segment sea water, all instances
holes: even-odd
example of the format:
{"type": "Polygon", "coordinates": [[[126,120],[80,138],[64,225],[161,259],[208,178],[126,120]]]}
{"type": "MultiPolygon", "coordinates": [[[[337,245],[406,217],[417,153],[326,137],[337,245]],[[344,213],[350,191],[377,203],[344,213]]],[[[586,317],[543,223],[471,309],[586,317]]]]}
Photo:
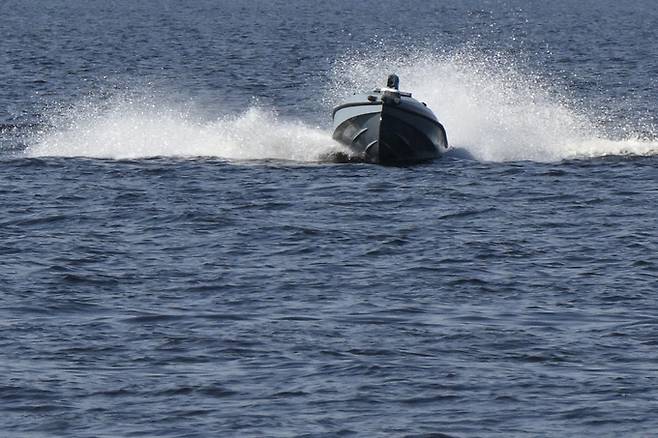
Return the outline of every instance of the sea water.
{"type": "Polygon", "coordinates": [[[0,435],[9,437],[410,436],[652,436],[658,428],[658,298],[657,172],[658,160],[658,12],[653,2],[476,0],[439,2],[415,1],[147,1],[6,1],[0,4],[0,384],[0,435]],[[345,97],[383,84],[389,72],[400,75],[401,87],[432,108],[446,128],[451,149],[445,157],[427,164],[399,168],[331,161],[344,148],[331,139],[331,108],[345,97]]]}

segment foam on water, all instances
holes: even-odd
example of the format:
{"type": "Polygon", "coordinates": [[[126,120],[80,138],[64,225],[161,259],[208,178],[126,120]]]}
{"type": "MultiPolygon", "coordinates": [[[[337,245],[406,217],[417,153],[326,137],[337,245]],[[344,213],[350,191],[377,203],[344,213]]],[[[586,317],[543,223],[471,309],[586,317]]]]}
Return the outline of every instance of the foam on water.
{"type": "Polygon", "coordinates": [[[101,104],[92,100],[81,103],[61,116],[54,116],[50,123],[54,128],[35,133],[25,154],[29,156],[74,156],[119,159],[129,159],[162,156],[186,157],[209,156],[236,160],[273,159],[301,161],[316,161],[324,155],[341,149],[326,131],[297,121],[281,120],[275,111],[252,106],[243,113],[209,120],[171,104],[155,103],[153,98],[132,99],[125,96],[117,96],[109,103],[101,104]]]}
{"type": "Polygon", "coordinates": [[[567,93],[538,76],[518,69],[514,60],[500,54],[486,55],[469,49],[450,53],[420,51],[399,57],[364,56],[360,54],[347,56],[336,64],[330,100],[338,100],[344,96],[343,91],[351,89],[367,90],[375,85],[382,85],[389,73],[397,73],[401,79],[401,88],[413,92],[415,97],[426,102],[435,112],[446,128],[451,146],[458,150],[464,150],[475,159],[487,161],[514,161],[518,160],[557,161],[564,159],[597,157],[607,155],[645,155],[658,153],[658,142],[654,137],[642,139],[632,131],[624,138],[614,138],[593,122],[584,108],[578,108],[569,97],[564,97],[567,93]]]}
{"type": "MultiPolygon", "coordinates": [[[[518,68],[514,60],[500,54],[486,55],[470,49],[448,53],[420,51],[400,57],[351,54],[337,61],[333,73],[334,80],[327,90],[326,115],[328,126],[331,106],[348,95],[382,85],[388,73],[395,72],[400,76],[403,89],[411,91],[433,109],[446,128],[449,141],[457,155],[461,152],[478,160],[499,162],[520,160],[547,161],[615,155],[650,155],[658,153],[658,142],[655,135],[641,137],[630,130],[624,138],[614,137],[591,121],[591,112],[574,103],[567,93],[544,78],[518,68]]],[[[311,126],[300,120],[282,120],[274,110],[253,106],[242,113],[209,120],[188,110],[153,97],[147,92],[118,95],[107,101],[89,99],[64,112],[59,112],[48,123],[52,128],[34,134],[25,153],[29,156],[76,156],[123,159],[163,156],[209,156],[240,160],[269,159],[316,161],[330,154],[344,149],[333,141],[330,130],[311,126]]]]}

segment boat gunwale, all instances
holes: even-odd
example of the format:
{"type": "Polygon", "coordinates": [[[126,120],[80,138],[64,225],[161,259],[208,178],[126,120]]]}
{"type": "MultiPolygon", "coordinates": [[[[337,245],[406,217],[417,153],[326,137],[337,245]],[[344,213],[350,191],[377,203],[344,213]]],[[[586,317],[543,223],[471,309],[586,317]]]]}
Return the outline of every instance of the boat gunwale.
{"type": "Polygon", "coordinates": [[[363,106],[382,105],[382,112],[386,108],[395,109],[407,114],[420,117],[431,122],[445,130],[441,122],[422,113],[401,108],[397,105],[393,105],[379,101],[375,102],[349,102],[338,106],[333,109],[332,115],[332,119],[336,119],[335,118],[336,113],[340,110],[351,107],[363,106]]]}
{"type": "Polygon", "coordinates": [[[362,106],[371,106],[378,105],[383,106],[383,102],[381,101],[376,101],[372,102],[369,101],[365,102],[351,102],[345,103],[335,107],[332,112],[332,118],[335,118],[335,115],[339,110],[351,107],[362,106]]]}

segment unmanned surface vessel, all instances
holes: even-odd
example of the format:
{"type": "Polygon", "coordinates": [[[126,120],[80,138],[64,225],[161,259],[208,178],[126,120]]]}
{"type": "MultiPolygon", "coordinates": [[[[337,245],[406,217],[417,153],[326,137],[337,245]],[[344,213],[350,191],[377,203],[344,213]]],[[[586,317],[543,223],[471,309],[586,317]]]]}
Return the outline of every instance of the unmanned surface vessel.
{"type": "Polygon", "coordinates": [[[367,94],[355,95],[333,109],[334,139],[348,147],[352,153],[367,162],[388,165],[415,163],[431,160],[440,157],[448,148],[448,144],[445,129],[425,103],[421,103],[412,97],[411,93],[399,91],[399,78],[395,75],[389,75],[386,88],[378,88],[367,94]]]}

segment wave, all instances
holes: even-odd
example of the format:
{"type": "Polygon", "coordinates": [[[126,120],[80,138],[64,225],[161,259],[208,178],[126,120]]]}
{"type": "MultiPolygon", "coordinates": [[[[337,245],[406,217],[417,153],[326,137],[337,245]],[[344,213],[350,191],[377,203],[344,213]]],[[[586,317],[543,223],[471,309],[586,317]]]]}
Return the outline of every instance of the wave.
{"type": "Polygon", "coordinates": [[[499,162],[528,160],[546,162],[611,155],[652,155],[658,153],[658,141],[655,134],[635,133],[630,130],[623,138],[613,137],[602,127],[593,122],[592,111],[578,106],[566,90],[542,77],[517,67],[516,61],[503,54],[487,55],[469,48],[449,53],[419,51],[407,53],[403,56],[365,56],[361,54],[349,55],[337,62],[327,100],[332,103],[344,97],[346,89],[366,89],[382,84],[389,73],[396,73],[401,79],[401,88],[412,91],[415,97],[426,102],[445,126],[450,144],[478,160],[499,162]]]}
{"type": "MultiPolygon", "coordinates": [[[[402,88],[411,91],[433,109],[446,128],[453,153],[484,161],[498,162],[527,160],[545,162],[613,155],[653,155],[658,153],[658,141],[652,129],[646,129],[642,136],[629,129],[623,138],[613,136],[592,120],[604,118],[575,103],[565,86],[561,88],[543,77],[518,67],[516,61],[500,54],[487,55],[473,50],[460,50],[449,53],[421,50],[388,57],[352,54],[336,61],[329,84],[325,88],[325,111],[328,126],[331,106],[348,95],[381,86],[387,75],[394,72],[400,76],[402,88]]],[[[38,130],[30,138],[25,154],[29,156],[74,156],[125,159],[165,156],[185,157],[208,156],[232,160],[273,159],[301,161],[317,161],[333,154],[344,154],[346,150],[333,141],[329,130],[297,120],[281,119],[275,110],[252,105],[245,112],[208,120],[189,110],[154,97],[147,92],[113,96],[107,101],[89,99],[63,112],[55,111],[48,124],[52,129],[38,130]]]]}
{"type": "Polygon", "coordinates": [[[77,105],[61,116],[55,116],[47,123],[54,128],[34,133],[24,154],[32,157],[51,156],[107,158],[112,159],[132,159],[154,157],[219,157],[230,160],[249,160],[268,159],[302,161],[316,161],[329,154],[343,151],[342,147],[333,141],[329,132],[317,127],[310,126],[300,121],[281,120],[275,111],[252,106],[241,114],[224,116],[212,121],[194,114],[188,109],[182,109],[170,104],[158,103],[152,98],[133,99],[119,96],[104,104],[92,101],[77,105]]]}

